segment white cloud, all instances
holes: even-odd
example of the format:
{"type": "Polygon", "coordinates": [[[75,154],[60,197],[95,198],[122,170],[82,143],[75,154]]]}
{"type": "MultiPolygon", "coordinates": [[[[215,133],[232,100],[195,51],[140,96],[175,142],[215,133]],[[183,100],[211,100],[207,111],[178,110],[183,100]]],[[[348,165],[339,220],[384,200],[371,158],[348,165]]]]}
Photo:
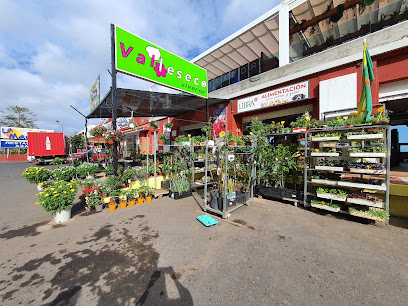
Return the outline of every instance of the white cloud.
{"type": "MultiPolygon", "coordinates": [[[[125,0],[121,1],[73,0],[57,1],[1,0],[0,5],[0,75],[1,109],[11,105],[26,106],[37,114],[37,123],[39,127],[60,130],[56,120],[63,122],[65,132],[69,135],[83,128],[84,120],[68,105],[72,105],[85,114],[89,114],[89,90],[98,75],[101,74],[101,97],[105,95],[110,87],[111,77],[107,71],[110,67],[110,24],[113,23],[186,59],[191,59],[269,10],[279,2],[262,0],[255,3],[242,0],[216,1],[203,0],[199,1],[180,0],[174,1],[141,1],[125,0]]],[[[149,90],[151,83],[118,74],[118,87],[149,90]]],[[[155,85],[154,90],[167,91],[155,85]]]]}

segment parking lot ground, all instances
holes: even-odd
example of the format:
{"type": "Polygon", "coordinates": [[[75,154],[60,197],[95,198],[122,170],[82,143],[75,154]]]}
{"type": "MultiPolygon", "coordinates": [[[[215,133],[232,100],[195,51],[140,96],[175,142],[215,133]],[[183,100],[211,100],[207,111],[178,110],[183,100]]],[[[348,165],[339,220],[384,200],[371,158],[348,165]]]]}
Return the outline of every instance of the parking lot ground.
{"type": "Polygon", "coordinates": [[[0,265],[0,305],[30,304],[67,305],[226,305],[273,305],[277,304],[296,305],[353,305],[358,304],[387,305],[406,305],[408,297],[408,237],[406,229],[390,226],[377,226],[321,214],[275,201],[256,199],[252,204],[234,211],[230,220],[244,225],[240,228],[221,220],[217,225],[207,228],[196,220],[201,200],[196,192],[193,197],[176,200],[165,197],[142,205],[98,213],[84,211],[79,203],[72,219],[62,224],[57,224],[35,204],[35,187],[25,182],[19,175],[27,165],[16,164],[12,170],[1,166],[0,180],[1,194],[7,201],[1,201],[0,231],[1,250],[0,265]]]}

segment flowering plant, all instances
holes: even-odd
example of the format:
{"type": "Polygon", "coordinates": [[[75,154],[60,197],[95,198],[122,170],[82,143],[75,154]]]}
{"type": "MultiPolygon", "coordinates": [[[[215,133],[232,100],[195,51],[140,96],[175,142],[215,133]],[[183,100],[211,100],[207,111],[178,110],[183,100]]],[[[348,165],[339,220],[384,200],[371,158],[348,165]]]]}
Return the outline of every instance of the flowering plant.
{"type": "Polygon", "coordinates": [[[76,173],[76,169],[72,166],[66,166],[68,167],[63,167],[53,170],[52,174],[53,178],[59,181],[69,181],[74,177],[76,173]]]}
{"type": "Polygon", "coordinates": [[[47,169],[44,169],[44,167],[38,168],[40,167],[30,167],[25,169],[25,171],[21,174],[26,180],[32,184],[39,184],[39,183],[47,181],[51,176],[51,171],[47,169]]]}
{"type": "Polygon", "coordinates": [[[40,204],[46,212],[53,213],[59,212],[67,208],[72,207],[74,201],[78,186],[77,182],[73,181],[69,182],[63,181],[59,181],[54,184],[48,187],[42,192],[38,193],[39,201],[35,204],[40,204]]]}
{"type": "Polygon", "coordinates": [[[107,132],[107,128],[103,126],[97,126],[93,128],[90,132],[91,135],[94,136],[101,136],[107,132]]]}
{"type": "Polygon", "coordinates": [[[107,140],[112,140],[118,142],[122,142],[124,140],[124,136],[122,132],[116,131],[110,131],[105,134],[106,141],[107,140]]]}
{"type": "Polygon", "coordinates": [[[89,175],[93,176],[98,170],[99,169],[98,165],[90,163],[85,162],[76,167],[76,173],[80,178],[84,178],[88,175],[89,175]]]}

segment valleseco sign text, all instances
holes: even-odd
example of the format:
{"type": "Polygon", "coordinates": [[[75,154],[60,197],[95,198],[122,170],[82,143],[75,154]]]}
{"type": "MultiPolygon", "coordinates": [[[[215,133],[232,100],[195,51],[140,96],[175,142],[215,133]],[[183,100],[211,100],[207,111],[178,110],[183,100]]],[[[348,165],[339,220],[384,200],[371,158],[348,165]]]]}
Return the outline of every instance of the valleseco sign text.
{"type": "Polygon", "coordinates": [[[309,98],[309,81],[303,82],[288,86],[278,89],[269,91],[264,93],[249,97],[237,100],[238,109],[238,113],[265,108],[282,104],[307,99],[309,98]]]}
{"type": "Polygon", "coordinates": [[[143,39],[115,26],[116,62],[116,69],[121,72],[134,76],[165,86],[204,98],[208,97],[207,84],[207,71],[204,69],[191,63],[143,39]]]}

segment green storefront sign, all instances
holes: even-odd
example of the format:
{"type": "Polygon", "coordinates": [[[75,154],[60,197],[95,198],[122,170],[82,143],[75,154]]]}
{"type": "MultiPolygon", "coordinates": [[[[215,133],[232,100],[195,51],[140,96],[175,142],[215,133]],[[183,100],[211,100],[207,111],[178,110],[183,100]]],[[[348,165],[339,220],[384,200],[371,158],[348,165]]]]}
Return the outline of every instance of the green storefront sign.
{"type": "Polygon", "coordinates": [[[207,71],[167,51],[120,28],[115,25],[116,63],[116,69],[121,72],[133,76],[194,95],[204,98],[208,98],[207,81],[207,71]]]}

